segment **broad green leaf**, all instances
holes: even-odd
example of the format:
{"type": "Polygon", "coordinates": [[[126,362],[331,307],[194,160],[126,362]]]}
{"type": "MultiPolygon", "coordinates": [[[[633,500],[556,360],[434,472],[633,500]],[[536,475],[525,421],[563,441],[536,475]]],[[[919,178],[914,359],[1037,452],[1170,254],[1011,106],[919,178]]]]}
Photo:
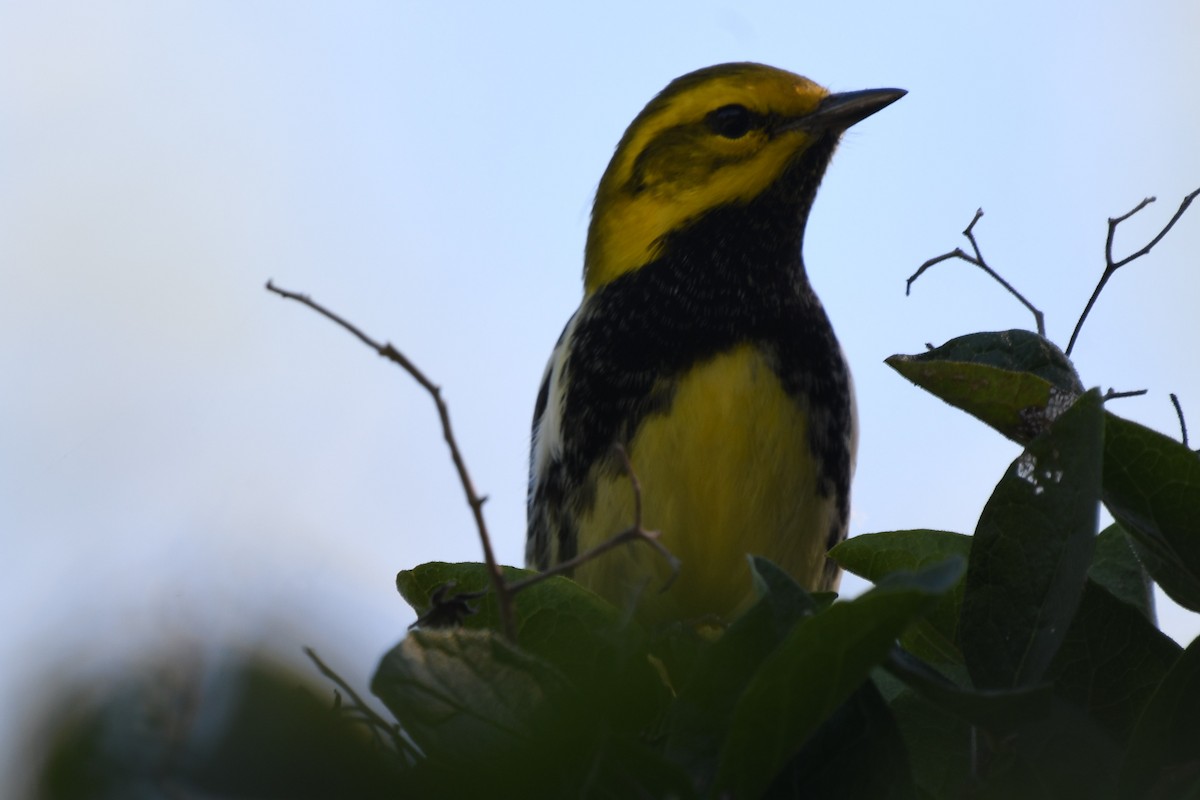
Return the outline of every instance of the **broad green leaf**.
{"type": "Polygon", "coordinates": [[[769,797],[802,797],[808,800],[907,800],[916,796],[906,745],[889,707],[874,684],[866,680],[804,744],[800,751],[773,780],[765,795],[769,797]]]}
{"type": "Polygon", "coordinates": [[[827,611],[802,619],[758,669],[737,704],[727,740],[720,757],[715,789],[739,797],[758,797],[797,749],[865,680],[870,670],[884,659],[899,634],[957,582],[963,571],[962,559],[954,558],[916,573],[895,573],[857,599],[833,604],[827,611]]]}
{"type": "MultiPolygon", "coordinates": [[[[914,571],[954,555],[966,558],[970,552],[971,538],[962,534],[933,530],[908,530],[859,535],[843,542],[830,551],[830,556],[845,569],[872,582],[878,582],[890,573],[901,570],[914,571]]],[[[901,643],[908,652],[933,663],[944,664],[962,664],[962,655],[955,640],[964,583],[960,582],[953,591],[938,600],[930,612],[904,633],[901,643]]]]}
{"type": "MultiPolygon", "coordinates": [[[[417,614],[419,618],[424,618],[434,606],[434,596],[440,588],[444,590],[443,601],[456,595],[483,592],[485,596],[466,600],[468,607],[461,621],[464,626],[470,628],[499,628],[495,603],[490,594],[491,585],[486,566],[481,563],[470,562],[462,563],[428,562],[408,570],[399,571],[396,578],[397,589],[417,614]]],[[[534,573],[505,565],[502,570],[507,581],[519,580],[534,573]]],[[[429,627],[441,627],[436,619],[429,627]]]]}
{"type": "Polygon", "coordinates": [[[658,750],[645,745],[646,720],[655,718],[659,706],[640,683],[641,670],[604,676],[595,684],[576,685],[554,665],[511,644],[496,631],[457,629],[414,632],[383,658],[371,686],[427,757],[417,765],[426,773],[425,784],[443,796],[573,796],[585,785],[595,796],[643,796],[688,798],[695,796],[689,777],[658,750]]]}
{"type": "Polygon", "coordinates": [[[888,674],[942,709],[998,738],[1003,738],[1024,724],[1043,715],[1051,696],[1051,688],[1046,685],[1018,689],[998,690],[978,690],[958,685],[936,670],[903,650],[895,649],[882,667],[888,674]]]}
{"type": "Polygon", "coordinates": [[[1040,681],[1066,633],[1077,606],[1093,551],[1098,519],[1104,417],[1099,393],[1092,389],[1057,419],[1050,431],[1032,442],[1009,468],[983,510],[973,540],[959,625],[959,643],[976,688],[1005,689],[1032,685],[1040,681]]]}
{"type": "Polygon", "coordinates": [[[1136,607],[1120,601],[1098,584],[1088,580],[1079,607],[1047,675],[1053,681],[1058,694],[1089,714],[1118,742],[1126,741],[1147,702],[1180,653],[1180,647],[1150,623],[1136,607]]]}
{"type": "MultiPolygon", "coordinates": [[[[463,627],[499,629],[498,611],[485,564],[471,562],[463,563],[429,562],[397,574],[397,589],[421,618],[433,607],[433,596],[440,587],[448,587],[444,594],[447,598],[459,594],[484,593],[468,601],[475,612],[462,617],[463,627]]],[[[583,617],[579,620],[586,625],[598,624],[608,627],[622,623],[623,616],[615,607],[577,583],[564,577],[554,577],[521,591],[516,598],[519,625],[527,624],[527,618],[534,617],[548,609],[564,614],[583,617]]],[[[506,581],[513,583],[536,575],[532,571],[506,566],[502,568],[506,581]]]]}
{"type": "Polygon", "coordinates": [[[914,782],[930,798],[957,798],[970,796],[967,791],[971,781],[971,748],[972,734],[968,723],[911,690],[904,690],[890,702],[890,707],[907,747],[914,782]]]}
{"type": "Polygon", "coordinates": [[[577,691],[562,673],[546,662],[513,646],[496,632],[461,630],[413,632],[382,659],[370,686],[429,759],[439,766],[513,778],[518,782],[536,756],[553,765],[568,748],[587,745],[586,731],[572,721],[578,714],[577,691]]]}
{"type": "Polygon", "coordinates": [[[1157,689],[1136,725],[1121,771],[1118,794],[1122,800],[1139,800],[1143,798],[1175,798],[1196,797],[1200,784],[1200,637],[1185,649],[1157,689]]]}
{"type": "Polygon", "coordinates": [[[1112,795],[1119,752],[1113,743],[1086,717],[1051,694],[1044,691],[1037,714],[1012,713],[1013,724],[1001,734],[971,726],[939,704],[913,692],[903,692],[891,705],[909,748],[914,775],[926,798],[979,798],[989,800],[1080,798],[1102,800],[1112,795]]]}
{"type": "Polygon", "coordinates": [[[1157,625],[1154,604],[1153,585],[1146,571],[1137,558],[1128,536],[1118,523],[1114,523],[1099,534],[1092,563],[1088,573],[1089,578],[1105,589],[1117,599],[1134,607],[1153,625],[1157,625]]]}
{"type": "Polygon", "coordinates": [[[1003,332],[978,333],[957,338],[922,354],[890,356],[885,362],[902,375],[946,402],[971,414],[1014,441],[1026,444],[1042,432],[1084,390],[1073,365],[1053,343],[1029,331],[1012,330],[1003,332]]]}
{"type": "MultiPolygon", "coordinates": [[[[589,698],[605,705],[609,712],[628,712],[631,725],[654,713],[656,703],[665,699],[663,687],[646,657],[646,638],[639,628],[606,601],[568,578],[554,577],[521,591],[515,598],[517,641],[522,649],[540,657],[562,670],[577,686],[589,688],[589,698]]],[[[396,581],[402,595],[422,616],[429,610],[433,593],[448,583],[455,584],[446,594],[479,591],[490,587],[485,565],[474,563],[455,564],[432,562],[399,573],[396,581]]],[[[473,602],[478,611],[462,619],[464,628],[499,630],[498,611],[494,596],[490,591],[473,602]]],[[[505,567],[506,579],[512,582],[534,574],[528,571],[505,567]]]]}
{"type": "Polygon", "coordinates": [[[816,607],[809,595],[783,570],[764,558],[750,557],[751,574],[759,599],[725,631],[721,638],[703,650],[672,707],[666,751],[673,760],[684,765],[702,783],[709,782],[716,767],[716,754],[725,737],[735,705],[742,691],[764,659],[772,652],[800,619],[815,612],[816,607]]]}
{"type": "Polygon", "coordinates": [[[1140,559],[1151,575],[1176,602],[1192,611],[1200,611],[1200,457],[1179,442],[1138,424],[1108,413],[1105,433],[1103,500],[1108,509],[1132,539],[1140,559]]]}
{"type": "Polygon", "coordinates": [[[877,668],[871,674],[871,679],[886,699],[906,748],[912,771],[912,778],[922,798],[965,798],[971,779],[971,746],[972,736],[970,724],[913,690],[893,674],[877,668]]]}
{"type": "Polygon", "coordinates": [[[601,759],[600,724],[581,701],[581,694],[556,667],[518,648],[494,631],[460,631],[414,631],[384,657],[371,682],[371,690],[385,704],[427,758],[420,763],[440,779],[448,796],[472,794],[486,789],[499,796],[553,796],[578,783],[590,764],[601,759]]]}
{"type": "MultiPolygon", "coordinates": [[[[984,716],[1002,723],[996,727],[972,726],[962,715],[921,693],[906,689],[895,696],[890,705],[907,744],[915,780],[924,798],[969,798],[983,800],[1055,800],[1068,797],[1104,798],[1105,790],[1093,791],[1112,775],[1089,767],[1087,775],[1079,775],[1081,759],[1112,757],[1112,744],[1098,736],[1085,718],[1060,703],[1046,687],[1030,690],[973,693],[980,710],[989,705],[984,716]],[[1062,790],[1064,777],[1078,790],[1062,790]],[[1006,710],[1007,703],[1017,707],[1006,710]]],[[[886,677],[877,670],[873,677],[877,682],[886,677]]]]}
{"type": "MultiPolygon", "coordinates": [[[[1019,778],[1024,781],[1032,777],[1053,798],[1086,798],[1090,800],[1105,800],[1114,796],[1121,751],[1117,744],[1098,726],[1078,709],[1057,697],[1051,696],[1043,715],[1030,721],[1004,741],[980,738],[981,763],[988,763],[999,753],[1014,752],[1023,764],[1019,778]]],[[[985,783],[1002,786],[1015,776],[996,776],[986,778],[985,783]]],[[[1023,799],[1024,794],[1009,790],[998,796],[1023,799]]]]}

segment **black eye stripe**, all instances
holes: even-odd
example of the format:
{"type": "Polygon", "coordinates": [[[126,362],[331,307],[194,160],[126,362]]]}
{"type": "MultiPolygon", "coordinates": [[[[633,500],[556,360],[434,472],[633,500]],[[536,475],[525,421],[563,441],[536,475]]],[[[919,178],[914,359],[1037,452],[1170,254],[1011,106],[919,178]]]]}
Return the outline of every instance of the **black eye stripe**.
{"type": "Polygon", "coordinates": [[[705,118],[705,123],[712,132],[725,138],[734,139],[740,138],[752,129],[764,127],[765,123],[765,116],[755,113],[740,104],[729,104],[716,109],[708,113],[705,118]]]}

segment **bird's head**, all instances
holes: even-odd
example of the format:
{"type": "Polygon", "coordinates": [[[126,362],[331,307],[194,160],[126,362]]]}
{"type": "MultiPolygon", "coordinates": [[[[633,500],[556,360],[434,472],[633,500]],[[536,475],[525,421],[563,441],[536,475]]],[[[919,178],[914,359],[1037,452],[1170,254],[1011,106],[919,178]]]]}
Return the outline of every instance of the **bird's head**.
{"type": "Polygon", "coordinates": [[[822,142],[827,150],[815,177],[819,177],[838,137],[845,129],[902,97],[904,90],[883,89],[833,94],[804,77],[760,64],[734,63],[704,68],[675,79],[638,114],[624,134],[599,184],[589,230],[585,263],[585,289],[589,294],[619,277],[660,257],[669,233],[683,229],[717,207],[752,201],[777,181],[800,156],[822,142]]]}

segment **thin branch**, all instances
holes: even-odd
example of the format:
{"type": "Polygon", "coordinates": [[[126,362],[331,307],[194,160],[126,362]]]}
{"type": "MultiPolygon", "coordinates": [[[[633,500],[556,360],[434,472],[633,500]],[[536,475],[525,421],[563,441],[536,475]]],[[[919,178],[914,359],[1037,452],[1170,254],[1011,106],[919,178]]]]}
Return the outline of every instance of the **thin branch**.
{"type": "Polygon", "coordinates": [[[1177,396],[1175,393],[1170,393],[1169,396],[1177,414],[1181,430],[1181,441],[1184,447],[1189,447],[1187,427],[1184,414],[1177,396]]]}
{"type": "Polygon", "coordinates": [[[947,260],[957,258],[979,267],[1002,286],[1033,314],[1039,336],[1045,336],[1044,313],[1034,306],[1013,286],[986,264],[972,229],[983,215],[982,209],[978,209],[963,233],[970,243],[974,252],[974,256],[968,254],[960,248],[930,259],[923,263],[914,274],[906,280],[906,296],[910,294],[912,283],[930,267],[947,260]]]}
{"type": "MultiPolygon", "coordinates": [[[[634,521],[628,528],[569,560],[562,562],[522,580],[506,584],[506,591],[513,596],[552,577],[569,574],[574,569],[617,547],[641,541],[651,546],[670,566],[671,574],[660,591],[666,591],[677,577],[680,569],[680,561],[659,541],[660,531],[645,530],[642,523],[642,496],[640,483],[624,448],[618,443],[612,448],[622,462],[623,470],[629,478],[634,498],[634,521]]],[[[489,589],[448,594],[455,584],[451,581],[435,588],[430,597],[431,608],[411,625],[410,629],[423,625],[442,627],[460,624],[465,617],[477,612],[469,603],[485,597],[489,589]]]]}
{"type": "Polygon", "coordinates": [[[1102,401],[1140,396],[1144,395],[1148,393],[1148,389],[1121,391],[1117,391],[1110,387],[1103,396],[1102,401]]]}
{"type": "Polygon", "coordinates": [[[380,355],[399,365],[430,394],[436,405],[444,436],[477,527],[492,585],[498,599],[500,618],[505,635],[511,640],[515,640],[515,628],[513,618],[512,597],[506,586],[502,571],[495,558],[482,511],[486,499],[476,493],[451,427],[448,408],[441,396],[441,389],[430,380],[405,356],[389,343],[381,344],[368,336],[357,327],[312,300],[308,296],[278,288],[269,280],[266,289],[283,297],[300,303],[314,310],[342,327],[380,355]]]}
{"type": "MultiPolygon", "coordinates": [[[[303,651],[315,665],[321,674],[332,682],[351,699],[357,712],[363,717],[363,721],[377,735],[379,730],[386,730],[398,752],[414,758],[417,754],[400,733],[397,725],[389,722],[370,708],[347,682],[331,668],[323,662],[313,649],[306,647],[303,651]]],[[[339,711],[343,710],[340,696],[335,689],[335,709],[339,711]]]]}
{"type": "Polygon", "coordinates": [[[1152,196],[1144,199],[1128,212],[1115,218],[1109,218],[1105,249],[1106,267],[1076,324],[1065,351],[1065,355],[1070,356],[1083,324],[1103,289],[1117,269],[1149,253],[1156,244],[1161,241],[1181,217],[1193,201],[1200,193],[1200,188],[1185,196],[1174,214],[1162,229],[1145,246],[1119,261],[1114,261],[1112,251],[1115,233],[1117,226],[1157,200],[1152,196]]]}
{"type": "Polygon", "coordinates": [[[649,545],[666,560],[671,569],[671,575],[659,591],[666,591],[679,575],[680,561],[658,540],[662,532],[645,530],[642,524],[642,495],[640,483],[624,448],[619,443],[612,448],[621,460],[625,472],[629,478],[634,496],[635,513],[632,525],[628,528],[569,560],[559,563],[548,569],[521,581],[509,585],[509,590],[515,593],[557,575],[565,574],[610,550],[625,544],[640,541],[649,545]]]}

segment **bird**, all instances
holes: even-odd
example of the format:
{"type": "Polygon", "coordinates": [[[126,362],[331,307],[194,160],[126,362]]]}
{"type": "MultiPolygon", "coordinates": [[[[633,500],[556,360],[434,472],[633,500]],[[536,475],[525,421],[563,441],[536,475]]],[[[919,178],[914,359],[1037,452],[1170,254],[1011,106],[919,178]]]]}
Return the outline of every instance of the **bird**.
{"type": "Polygon", "coordinates": [[[747,555],[766,556],[810,591],[836,591],[841,571],[826,553],[846,536],[858,434],[852,377],[833,328],[808,278],[802,256],[803,233],[819,185],[843,131],[901,98],[906,91],[892,88],[834,93],[797,74],[757,63],[724,63],[675,78],[643,108],[624,132],[597,187],[584,252],[583,297],[553,349],[537,395],[532,426],[527,514],[526,566],[540,572],[572,559],[632,525],[640,499],[641,521],[678,560],[678,570],[637,541],[610,550],[571,569],[574,580],[648,624],[712,621],[728,625],[755,597],[747,555]]]}

